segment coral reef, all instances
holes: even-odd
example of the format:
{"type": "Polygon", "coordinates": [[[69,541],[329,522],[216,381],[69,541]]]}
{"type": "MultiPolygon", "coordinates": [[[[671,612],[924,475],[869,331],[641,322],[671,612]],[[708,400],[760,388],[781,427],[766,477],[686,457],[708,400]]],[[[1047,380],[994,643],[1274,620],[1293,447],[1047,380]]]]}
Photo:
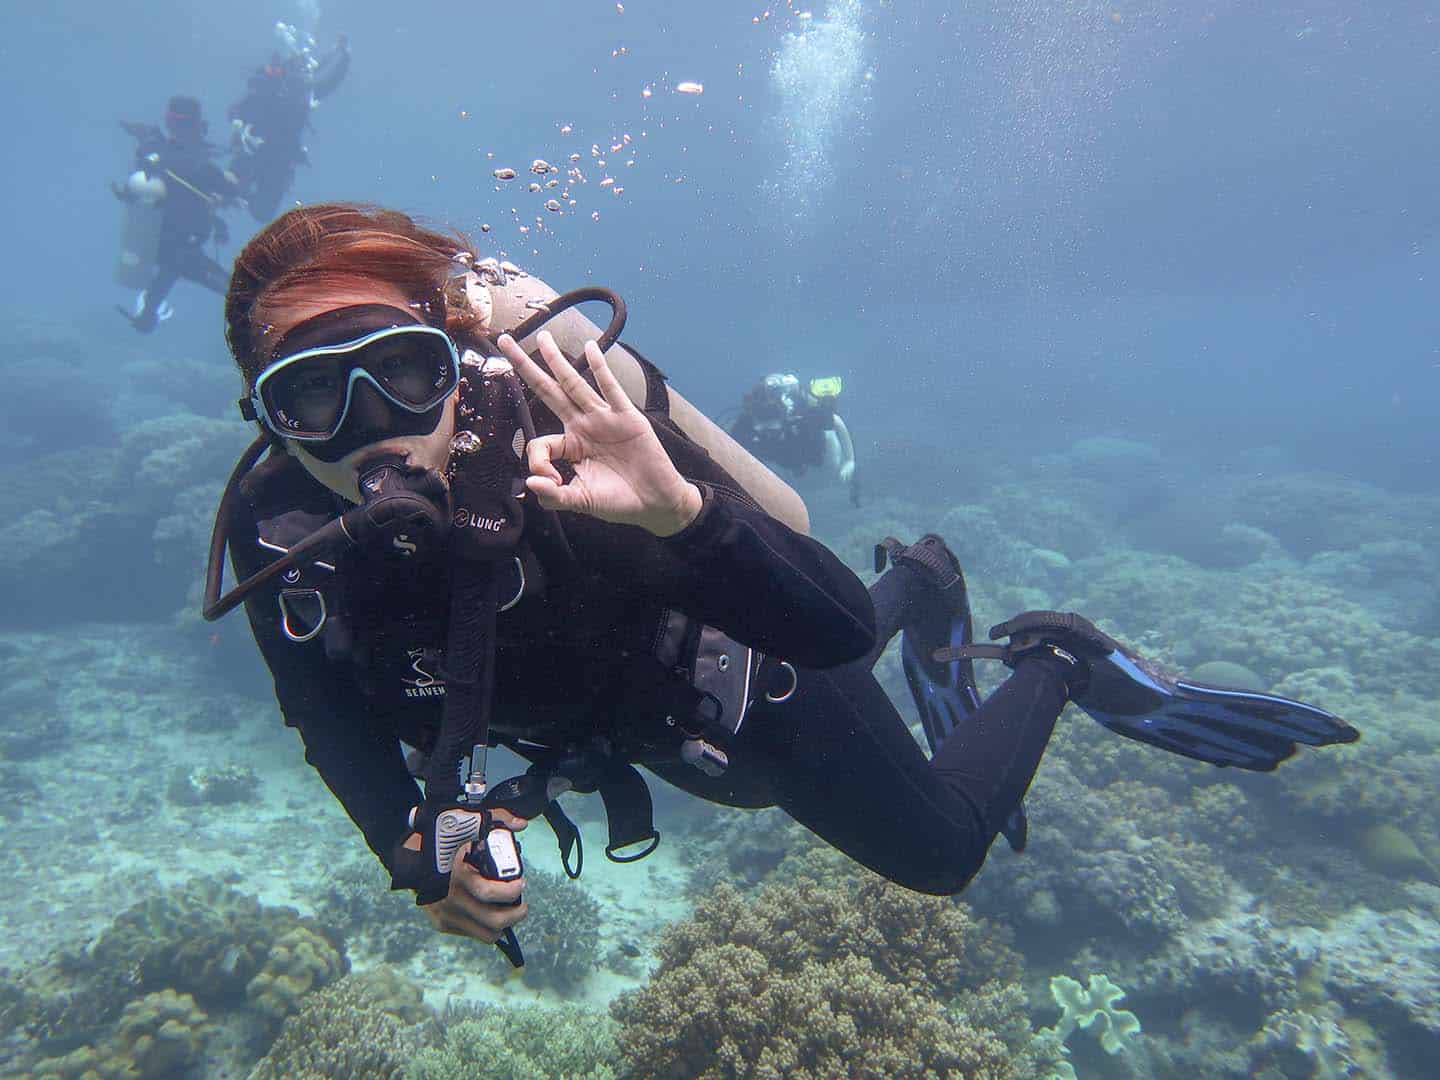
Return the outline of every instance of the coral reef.
{"type": "Polygon", "coordinates": [[[1261,528],[1280,539],[1289,550],[1305,558],[1322,550],[1355,550],[1369,544],[1418,535],[1440,518],[1440,498],[1395,495],[1376,486],[1331,474],[1268,471],[1246,477],[1234,485],[1231,519],[1261,528]]]}
{"type": "Polygon", "coordinates": [[[411,893],[391,890],[388,872],[366,851],[328,868],[313,890],[317,897],[317,918],[321,924],[335,929],[345,938],[349,952],[379,957],[390,963],[404,963],[435,939],[435,931],[423,913],[415,904],[411,893]]]}
{"type": "Polygon", "coordinates": [[[423,1002],[418,988],[381,968],[369,974],[347,976],[330,986],[305,997],[298,1010],[286,1020],[268,1053],[253,1067],[248,1080],[348,1080],[361,1077],[371,1080],[399,1080],[416,1051],[435,1037],[433,1015],[423,1002]]]}
{"type": "Polygon", "coordinates": [[[98,1044],[81,1047],[63,1056],[37,1062],[28,1076],[34,1080],[165,1080],[181,1075],[200,1060],[206,1036],[206,1015],[189,995],[166,990],[148,994],[124,1007],[112,1036],[98,1044]]]}
{"type": "Polygon", "coordinates": [[[1110,764],[1106,755],[1167,759],[1160,769],[1174,768],[1171,756],[1152,754],[1105,733],[1081,717],[1063,721],[1057,736],[1028,797],[1031,845],[1023,858],[995,852],[967,895],[978,911],[1025,928],[1030,956],[1053,966],[1071,965],[1077,948],[1085,943],[1113,937],[1128,951],[1147,950],[1183,931],[1191,919],[1219,913],[1224,904],[1227,887],[1217,852],[1190,831],[1185,804],[1160,786],[1111,778],[1117,773],[1143,771],[1110,764]],[[1096,775],[1082,779],[1071,766],[1081,765],[1096,775]]]}
{"type": "Polygon", "coordinates": [[[646,1077],[713,1079],[783,1077],[810,1080],[839,1076],[890,1078],[1011,1076],[1006,1046],[989,1032],[952,1020],[938,1001],[928,995],[900,993],[860,956],[848,956],[825,963],[807,962],[794,971],[777,972],[757,949],[739,945],[716,945],[696,955],[682,967],[662,971],[636,998],[621,997],[613,1011],[622,1024],[622,1050],[631,1068],[646,1077]]]}
{"type": "Polygon", "coordinates": [[[169,615],[183,605],[205,555],[205,544],[221,484],[253,433],[243,422],[183,413],[144,420],[124,431],[115,450],[66,450],[41,457],[20,472],[4,492],[6,526],[0,529],[0,583],[9,601],[4,617],[16,625],[36,625],[74,617],[75,612],[56,609],[54,582],[65,580],[68,591],[85,599],[81,617],[92,619],[110,615],[131,620],[169,615]],[[94,558],[93,543],[98,536],[105,537],[106,559],[94,558]]]}
{"type": "Polygon", "coordinates": [[[1331,1010],[1282,1010],[1268,1016],[1262,1029],[1250,1042],[1252,1067],[1254,1076],[1308,1077],[1318,1080],[1340,1080],[1360,1074],[1357,1063],[1350,1053],[1350,1041],[1331,1010]]]}
{"type": "Polygon", "coordinates": [[[272,979],[288,976],[293,962],[297,972],[314,971],[319,952],[328,951],[328,968],[337,976],[344,968],[343,954],[314,923],[300,918],[293,909],[264,907],[254,899],[216,881],[201,878],[158,895],[121,913],[92,949],[89,957],[97,972],[121,972],[142,990],[170,987],[193,994],[203,1005],[231,1005],[246,994],[253,979],[264,973],[267,987],[272,979]]]}
{"type": "Polygon", "coordinates": [[[644,1076],[667,1077],[986,1076],[1017,1076],[1032,1043],[1027,1023],[1001,1025],[1009,1032],[1025,1030],[1025,1047],[1008,1047],[999,1033],[945,1007],[966,987],[976,992],[993,979],[993,989],[1018,977],[1017,957],[1005,942],[953,901],[920,896],[867,876],[858,889],[812,883],[772,884],[753,897],[723,885],[698,905],[692,918],[665,930],[658,949],[660,964],[647,987],[619,998],[611,1010],[622,1025],[620,1043],[629,1067],[644,1076]]]}
{"type": "Polygon", "coordinates": [[[1169,947],[1143,959],[1127,979],[1133,999],[1145,1002],[1145,1012],[1155,1015],[1200,1008],[1211,1015],[1245,1023],[1270,1012],[1296,1006],[1300,999],[1301,952],[1263,914],[1253,911],[1238,911],[1191,924],[1169,947]]]}
{"type": "Polygon", "coordinates": [[[120,913],[88,950],[60,952],[19,979],[19,995],[9,1003],[7,1019],[34,1039],[38,1050],[52,1054],[88,1043],[98,1046],[112,1037],[106,1033],[129,1004],[164,990],[184,996],[210,1013],[243,1009],[267,1022],[279,1021],[304,992],[339,976],[347,966],[342,948],[291,909],[268,907],[212,879],[200,878],[161,893],[120,913]]]}
{"type": "Polygon", "coordinates": [[[1370,1018],[1379,1028],[1392,1031],[1394,1039],[1427,1046],[1432,1057],[1440,1052],[1440,920],[1417,911],[1376,912],[1362,906],[1333,921],[1325,930],[1297,929],[1291,938],[1315,969],[1315,975],[1327,992],[1351,1011],[1370,1018]]]}
{"type": "Polygon", "coordinates": [[[555,1008],[534,1007],[516,1008],[481,1007],[472,1017],[448,1016],[443,1021],[443,1044],[418,1050],[400,1075],[406,1080],[466,1080],[481,1074],[489,1080],[614,1080],[618,1075],[619,1056],[615,1040],[616,1024],[603,1014],[575,1007],[555,1008]]]}
{"type": "MultiPolygon", "coordinates": [[[[600,943],[600,907],[587,890],[577,882],[536,867],[526,867],[527,896],[532,906],[530,916],[517,930],[527,960],[522,972],[527,984],[552,989],[564,994],[575,992],[590,973],[603,965],[604,958],[600,943]]],[[[498,975],[508,975],[508,970],[497,963],[494,969],[498,975]]]]}
{"type": "Polygon", "coordinates": [[[1113,983],[1107,975],[1092,972],[1086,985],[1061,974],[1050,979],[1050,989],[1055,1002],[1063,1012],[1054,1026],[1039,1032],[1041,1036],[1052,1036],[1062,1043],[1066,1042],[1077,1027],[1088,1030],[1093,1028],[1103,1050],[1112,1056],[1124,1052],[1141,1029],[1140,1022],[1133,1012],[1115,1007],[1125,996],[1125,992],[1113,983]]]}
{"type": "Polygon", "coordinates": [[[763,882],[788,856],[825,847],[815,835],[778,809],[737,811],[717,808],[696,800],[686,805],[683,812],[668,816],[686,844],[687,894],[701,897],[721,882],[754,886],[763,882]]]}
{"type": "Polygon", "coordinates": [[[271,943],[262,968],[246,985],[246,997],[257,1012],[276,1021],[282,1020],[297,1008],[301,998],[312,990],[326,985],[345,973],[348,967],[344,957],[323,934],[304,926],[295,926],[283,933],[271,943]]]}

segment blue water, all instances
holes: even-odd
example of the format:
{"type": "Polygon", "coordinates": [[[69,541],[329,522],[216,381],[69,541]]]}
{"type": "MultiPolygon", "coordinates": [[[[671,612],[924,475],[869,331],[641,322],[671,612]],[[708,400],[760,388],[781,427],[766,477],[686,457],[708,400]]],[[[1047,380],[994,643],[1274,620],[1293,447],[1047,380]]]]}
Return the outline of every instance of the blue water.
{"type": "MultiPolygon", "coordinates": [[[[528,3],[394,4],[327,0],[307,16],[295,3],[10,4],[0,13],[0,100],[8,102],[7,261],[0,270],[0,394],[12,550],[54,544],[51,563],[5,563],[12,615],[0,614],[9,691],[31,724],[34,657],[83,624],[101,640],[160,634],[157,654],[200,666],[198,678],[269,707],[242,626],[227,626],[208,655],[207,629],[173,621],[193,604],[203,518],[224,471],[196,450],[197,474],[156,496],[157,476],[140,470],[130,487],[86,477],[86,456],[122,452],[141,424],[179,415],[232,419],[237,392],[222,334],[221,299],[185,281],[171,294],[177,314],[150,338],[137,337],[113,309],[132,296],[111,281],[119,206],[106,186],[128,172],[132,145],[119,120],[158,122],[172,94],[198,96],[224,144],[224,112],[273,46],[272,24],[308,18],[322,48],[349,34],[354,60],[347,81],[315,111],[298,201],[368,200],[454,226],[562,290],[598,282],[626,296],[628,337],[712,417],[727,415],[767,371],[844,376],[841,410],[855,438],[867,504],[853,511],[832,487],[806,478],[820,536],[860,567],[868,534],[999,516],[971,538],[995,576],[979,587],[998,620],[1003,604],[1090,602],[1170,660],[1249,659],[1203,633],[1204,615],[1253,585],[1336,614],[1344,656],[1257,659],[1251,666],[1271,685],[1303,669],[1346,684],[1366,719],[1404,716],[1367,746],[1377,752],[1371,789],[1395,784],[1395,804],[1366,804],[1350,834],[1322,832],[1360,874],[1345,895],[1376,910],[1440,918],[1440,889],[1416,869],[1440,859],[1435,812],[1409,798],[1434,786],[1440,753],[1419,718],[1432,717],[1440,629],[1440,11],[1427,4],[817,0],[813,3],[530,0],[528,3]],[[525,186],[532,159],[580,155],[590,181],[575,188],[576,206],[551,214],[525,186]],[[1081,558],[1185,559],[1198,575],[1149,594],[1113,564],[1078,565],[1081,558]],[[1267,529],[1281,544],[1267,564],[1212,543],[1227,524],[1267,529]],[[1398,820],[1421,862],[1386,862],[1365,829],[1398,820]],[[1140,445],[1126,465],[1089,458],[1076,444],[1101,436],[1140,445]],[[1399,705],[1364,677],[1365,666],[1404,671],[1399,705]],[[1293,492],[1300,509],[1267,504],[1265,491],[1293,492]],[[1061,554],[1066,567],[1037,570],[1036,552],[1061,554]],[[512,166],[520,179],[497,184],[493,170],[512,166]]],[[[1332,979],[1325,1009],[1347,1010],[1347,1066],[1332,1066],[1321,1050],[1263,1061],[1284,1076],[1397,1075],[1440,1044],[1440,1022],[1364,1008],[1332,979]],[[1392,1046],[1386,1069],[1360,1051],[1360,1019],[1392,1046]]],[[[1052,1008],[1044,986],[1052,967],[1073,958],[1051,941],[1028,947],[1018,918],[1032,1018],[1052,1008]]],[[[1143,1065],[1095,1053],[1083,1060],[1106,1075],[1163,1075],[1195,1060],[1155,1050],[1143,1065]]],[[[104,928],[95,910],[48,931],[60,946],[104,928]]],[[[183,758],[183,742],[115,722],[144,760],[146,737],[183,758]]],[[[46,771],[8,743],[7,783],[46,771]]],[[[1219,1042],[1244,1042],[1276,1014],[1247,1015],[1219,1042]]],[[[1289,830],[1324,798],[1275,803],[1289,830]]],[[[229,214],[234,240],[219,256],[227,264],[256,224],[229,214]]],[[[1277,849],[1226,849],[1228,873],[1277,849]]],[[[12,886],[22,906],[45,890],[33,873],[12,886]]],[[[88,713],[59,721],[82,750],[88,713]]],[[[1259,1058],[1218,1062],[1214,1076],[1242,1075],[1259,1058]]],[[[1347,815],[1330,808],[1323,827],[1343,832],[1347,815]]],[[[1183,800],[1187,785],[1143,775],[1183,800]]]]}

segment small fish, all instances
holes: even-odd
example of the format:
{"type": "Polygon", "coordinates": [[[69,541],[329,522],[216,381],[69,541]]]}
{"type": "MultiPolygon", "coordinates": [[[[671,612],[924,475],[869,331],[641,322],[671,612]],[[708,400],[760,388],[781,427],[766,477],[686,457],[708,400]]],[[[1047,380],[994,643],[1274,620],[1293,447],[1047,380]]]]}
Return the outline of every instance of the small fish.
{"type": "Polygon", "coordinates": [[[243,951],[237,946],[233,945],[225,950],[220,965],[221,971],[226,975],[233,975],[237,968],[243,951]]]}
{"type": "Polygon", "coordinates": [[[618,947],[619,952],[623,955],[630,958],[637,958],[642,955],[640,948],[632,943],[628,942],[621,942],[618,947]]]}

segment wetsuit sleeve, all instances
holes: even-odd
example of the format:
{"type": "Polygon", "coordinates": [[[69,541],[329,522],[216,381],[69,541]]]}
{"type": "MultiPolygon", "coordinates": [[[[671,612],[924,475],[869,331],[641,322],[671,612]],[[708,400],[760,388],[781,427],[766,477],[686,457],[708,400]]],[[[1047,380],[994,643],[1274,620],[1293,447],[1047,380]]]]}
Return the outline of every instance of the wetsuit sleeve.
{"type": "Polygon", "coordinates": [[[870,651],[875,637],[875,614],[868,592],[855,574],[821,543],[798,533],[724,488],[700,482],[703,499],[701,513],[684,531],[666,539],[634,526],[609,526],[629,532],[625,543],[605,545],[619,565],[606,566],[605,572],[637,593],[716,628],[743,643],[806,667],[828,667],[854,660],[870,651]]]}
{"type": "Polygon", "coordinates": [[[345,78],[350,64],[350,53],[348,47],[337,46],[320,64],[312,82],[311,91],[316,100],[321,100],[334,92],[345,78]]]}
{"type": "Polygon", "coordinates": [[[826,667],[856,659],[869,651],[875,640],[875,615],[867,588],[847,566],[819,541],[796,532],[759,509],[723,489],[701,483],[703,502],[700,514],[683,532],[659,542],[667,557],[677,559],[683,569],[670,582],[678,609],[760,650],[811,667],[826,667]]]}
{"type": "MultiPolygon", "coordinates": [[[[246,600],[246,611],[256,641],[274,680],[276,697],[287,725],[298,729],[305,747],[305,757],[363,834],[369,847],[392,873],[393,850],[408,833],[408,811],[421,802],[420,790],[408,773],[397,737],[375,729],[369,708],[346,663],[328,660],[320,639],[302,643],[291,642],[281,633],[276,591],[263,587],[246,600]]],[[[231,552],[236,578],[243,579],[270,559],[257,542],[253,519],[245,507],[232,519],[231,552]]]]}

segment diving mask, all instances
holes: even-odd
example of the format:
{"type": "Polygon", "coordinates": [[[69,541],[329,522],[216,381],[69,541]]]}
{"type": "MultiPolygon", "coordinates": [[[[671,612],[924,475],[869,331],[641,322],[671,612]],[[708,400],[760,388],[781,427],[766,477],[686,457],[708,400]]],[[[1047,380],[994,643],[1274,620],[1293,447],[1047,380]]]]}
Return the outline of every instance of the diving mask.
{"type": "Polygon", "coordinates": [[[456,390],[459,380],[459,357],[455,344],[443,330],[423,324],[400,308],[371,304],[338,309],[302,322],[281,339],[274,351],[279,357],[260,373],[249,398],[240,404],[247,419],[256,419],[276,435],[310,444],[333,443],[343,431],[359,383],[366,383],[396,410],[396,426],[385,435],[429,434],[438,424],[440,405],[456,390]]]}

